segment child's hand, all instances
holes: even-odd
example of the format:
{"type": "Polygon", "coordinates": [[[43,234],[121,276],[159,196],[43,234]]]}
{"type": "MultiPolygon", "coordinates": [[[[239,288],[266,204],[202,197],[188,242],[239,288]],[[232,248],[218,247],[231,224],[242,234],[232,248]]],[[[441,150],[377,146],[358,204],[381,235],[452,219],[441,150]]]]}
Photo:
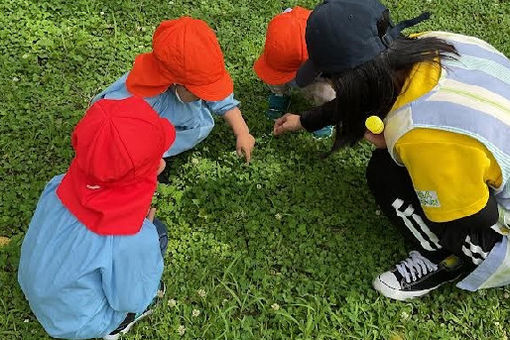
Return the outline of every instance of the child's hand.
{"type": "Polygon", "coordinates": [[[295,114],[288,113],[283,116],[275,121],[273,132],[274,135],[277,136],[287,132],[296,131],[300,130],[303,128],[300,120],[300,116],[295,114]]]}
{"type": "Polygon", "coordinates": [[[231,110],[227,111],[224,116],[225,120],[229,123],[237,139],[236,144],[236,152],[240,157],[244,153],[247,162],[249,163],[251,159],[251,153],[254,147],[255,143],[255,138],[249,133],[249,129],[243,118],[240,109],[236,107],[231,110]]]}
{"type": "Polygon", "coordinates": [[[237,136],[236,147],[236,151],[238,155],[238,156],[242,156],[243,152],[244,153],[247,163],[249,163],[251,159],[251,153],[254,147],[255,143],[255,138],[249,133],[244,133],[237,136]]]}
{"type": "Polygon", "coordinates": [[[383,133],[379,134],[374,134],[371,132],[367,130],[364,135],[364,139],[375,145],[375,147],[379,149],[383,149],[387,148],[385,138],[383,133]]]}

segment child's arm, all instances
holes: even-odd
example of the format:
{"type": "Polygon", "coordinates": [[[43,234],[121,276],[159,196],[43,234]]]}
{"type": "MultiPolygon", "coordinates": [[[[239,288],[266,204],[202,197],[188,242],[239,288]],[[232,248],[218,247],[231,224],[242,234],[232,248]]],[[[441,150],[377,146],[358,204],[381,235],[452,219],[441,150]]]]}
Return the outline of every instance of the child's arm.
{"type": "Polygon", "coordinates": [[[224,114],[224,118],[228,123],[231,127],[237,140],[236,143],[236,150],[238,155],[240,156],[244,153],[247,162],[250,162],[251,158],[251,153],[254,147],[255,143],[255,138],[250,134],[249,129],[247,125],[242,116],[241,112],[238,107],[234,107],[234,108],[228,111],[224,114]]]}

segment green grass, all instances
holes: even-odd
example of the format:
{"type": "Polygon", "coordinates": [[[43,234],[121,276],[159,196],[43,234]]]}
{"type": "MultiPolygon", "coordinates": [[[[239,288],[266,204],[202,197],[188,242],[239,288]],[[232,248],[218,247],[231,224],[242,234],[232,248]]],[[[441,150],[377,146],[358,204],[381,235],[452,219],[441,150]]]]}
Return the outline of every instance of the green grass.
{"type": "MultiPolygon", "coordinates": [[[[0,167],[0,235],[13,237],[11,244],[0,251],[0,339],[47,339],[46,334],[30,311],[15,278],[21,241],[41,191],[50,177],[65,171],[73,154],[70,145],[70,133],[86,108],[90,98],[130,68],[135,56],[150,49],[152,32],[161,20],[188,14],[205,20],[216,30],[225,55],[227,66],[234,79],[236,96],[242,101],[242,110],[257,140],[253,163],[247,167],[233,154],[234,138],[221,121],[208,139],[193,151],[178,156],[172,164],[171,185],[160,187],[158,216],[169,224],[171,238],[164,276],[168,289],[165,301],[151,318],[134,328],[126,339],[507,339],[510,316],[510,290],[506,288],[470,293],[448,286],[425,298],[407,303],[394,302],[381,297],[370,288],[372,278],[405,256],[404,244],[387,220],[376,215],[376,207],[364,181],[364,170],[371,148],[365,144],[323,160],[318,156],[330,146],[328,142],[317,142],[306,134],[295,134],[276,139],[271,136],[271,124],[263,118],[267,92],[251,70],[251,65],[262,49],[266,25],[271,17],[286,7],[298,4],[313,7],[314,1],[175,0],[171,1],[85,0],[0,0],[0,167]],[[167,305],[168,298],[178,301],[175,307],[167,305]],[[182,337],[177,333],[180,325],[186,328],[182,337]],[[199,316],[191,316],[194,309],[201,311],[199,316]]],[[[506,0],[392,0],[387,2],[396,21],[430,10],[435,17],[414,30],[448,30],[482,37],[510,56],[510,3],[506,0]]],[[[302,101],[294,109],[304,108],[302,101]]]]}

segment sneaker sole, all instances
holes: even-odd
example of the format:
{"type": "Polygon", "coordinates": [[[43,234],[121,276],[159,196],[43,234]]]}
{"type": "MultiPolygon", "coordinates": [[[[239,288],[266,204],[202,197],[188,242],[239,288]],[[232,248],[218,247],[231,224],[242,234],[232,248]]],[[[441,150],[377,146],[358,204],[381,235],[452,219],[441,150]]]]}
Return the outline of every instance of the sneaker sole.
{"type": "Polygon", "coordinates": [[[126,334],[133,326],[133,325],[147,316],[153,313],[152,309],[145,312],[135,319],[130,323],[122,330],[118,333],[113,335],[108,335],[103,337],[103,340],[115,340],[119,339],[122,335],[126,334]]]}
{"type": "Polygon", "coordinates": [[[453,279],[444,282],[432,288],[418,291],[413,291],[411,292],[393,289],[382,282],[378,277],[374,279],[373,284],[374,289],[381,293],[384,296],[399,301],[403,301],[423,296],[434,290],[447,283],[456,281],[462,274],[460,274],[453,279]]]}

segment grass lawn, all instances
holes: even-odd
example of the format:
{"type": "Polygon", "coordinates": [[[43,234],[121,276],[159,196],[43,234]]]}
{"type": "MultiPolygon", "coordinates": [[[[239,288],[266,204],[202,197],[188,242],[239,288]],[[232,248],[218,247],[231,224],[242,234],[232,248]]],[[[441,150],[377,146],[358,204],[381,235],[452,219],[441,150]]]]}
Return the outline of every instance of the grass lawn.
{"type": "MultiPolygon", "coordinates": [[[[284,9],[298,4],[312,8],[316,1],[234,0],[169,0],[165,1],[91,0],[0,0],[0,206],[0,236],[12,237],[11,243],[0,251],[0,339],[48,339],[46,334],[31,312],[17,283],[16,272],[22,238],[44,185],[54,175],[65,172],[73,154],[70,144],[71,130],[86,110],[89,99],[129,69],[136,54],[150,50],[152,33],[160,21],[186,14],[206,20],[217,32],[242,110],[258,143],[251,166],[244,165],[233,153],[235,141],[226,125],[220,120],[209,138],[196,149],[174,158],[170,184],[159,186],[158,216],[170,226],[170,241],[164,278],[168,288],[165,301],[148,320],[137,325],[125,338],[136,339],[508,339],[510,314],[510,288],[505,288],[469,293],[447,286],[422,299],[405,303],[391,301],[378,295],[371,287],[371,279],[407,255],[402,240],[385,218],[379,216],[364,179],[364,171],[371,149],[365,143],[321,161],[319,156],[329,148],[330,141],[316,141],[304,133],[272,138],[270,123],[263,116],[267,92],[250,68],[263,46],[266,25],[272,16],[284,9]]],[[[414,30],[447,30],[479,36],[510,56],[510,0],[392,0],[385,3],[393,10],[394,21],[417,15],[423,10],[433,11],[434,18],[414,30]]],[[[296,98],[293,110],[304,109],[306,104],[296,98]]]]}

